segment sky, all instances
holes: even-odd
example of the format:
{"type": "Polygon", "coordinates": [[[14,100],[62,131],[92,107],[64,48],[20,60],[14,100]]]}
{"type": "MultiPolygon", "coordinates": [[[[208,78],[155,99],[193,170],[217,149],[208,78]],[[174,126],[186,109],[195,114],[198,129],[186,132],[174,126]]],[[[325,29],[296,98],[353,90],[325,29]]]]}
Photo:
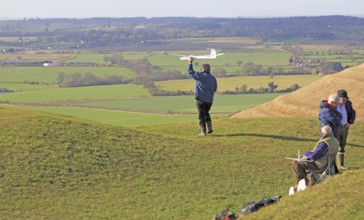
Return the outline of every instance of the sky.
{"type": "Polygon", "coordinates": [[[103,17],[113,17],[117,18],[126,17],[208,17],[224,17],[229,18],[244,17],[282,17],[305,16],[340,15],[347,15],[364,17],[364,0],[248,0],[146,0],[42,0],[1,0],[0,11],[0,19],[49,18],[80,18],[103,17]]]}

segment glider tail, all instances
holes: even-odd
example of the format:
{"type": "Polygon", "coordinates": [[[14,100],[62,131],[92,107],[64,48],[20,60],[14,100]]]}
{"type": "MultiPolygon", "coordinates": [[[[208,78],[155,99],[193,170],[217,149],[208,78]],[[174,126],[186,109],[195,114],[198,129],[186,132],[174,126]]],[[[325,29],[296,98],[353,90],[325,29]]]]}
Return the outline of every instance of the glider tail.
{"type": "Polygon", "coordinates": [[[213,58],[215,58],[224,54],[224,53],[217,54],[215,49],[211,49],[210,57],[213,58]]]}
{"type": "Polygon", "coordinates": [[[216,58],[217,54],[216,55],[216,50],[215,49],[211,49],[211,51],[210,55],[212,58],[216,58]]]}

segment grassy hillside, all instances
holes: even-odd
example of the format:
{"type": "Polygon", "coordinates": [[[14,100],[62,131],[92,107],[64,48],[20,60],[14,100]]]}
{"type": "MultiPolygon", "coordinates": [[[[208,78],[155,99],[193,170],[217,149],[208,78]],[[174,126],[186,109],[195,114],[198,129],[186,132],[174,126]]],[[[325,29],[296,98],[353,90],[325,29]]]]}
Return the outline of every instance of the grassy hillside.
{"type": "Polygon", "coordinates": [[[239,219],[344,219],[364,219],[364,206],[363,199],[364,193],[362,189],[362,180],[364,177],[364,170],[347,171],[309,189],[309,190],[301,192],[293,196],[283,198],[278,204],[268,207],[262,209],[258,212],[248,216],[244,216],[239,219]]]}
{"type": "Polygon", "coordinates": [[[312,118],[289,118],[227,119],[214,121],[215,133],[205,138],[197,137],[197,123],[184,123],[142,127],[133,130],[121,127],[98,124],[77,119],[9,108],[0,106],[0,115],[2,123],[0,130],[0,209],[1,218],[8,219],[180,219],[210,219],[215,213],[228,206],[237,211],[244,203],[256,200],[264,196],[284,195],[282,202],[257,213],[258,219],[283,219],[304,218],[311,219],[321,216],[338,219],[346,219],[350,217],[359,219],[364,217],[361,186],[358,182],[364,174],[359,169],[363,167],[364,151],[362,132],[364,128],[364,124],[359,122],[352,128],[347,153],[347,165],[350,170],[298,195],[291,197],[286,196],[289,187],[294,182],[290,172],[290,162],[282,158],[293,155],[299,149],[303,151],[311,149],[318,137],[318,122],[312,118]],[[314,201],[325,206],[328,211],[318,208],[314,201]]]}
{"type": "Polygon", "coordinates": [[[364,119],[363,111],[364,113],[364,100],[363,96],[364,80],[364,64],[362,64],[357,66],[345,69],[339,73],[327,75],[324,77],[296,91],[280,96],[273,100],[248,110],[233,115],[233,117],[276,116],[284,115],[285,116],[291,115],[292,116],[300,116],[304,115],[309,116],[317,116],[319,104],[321,100],[325,100],[331,94],[336,92],[341,89],[345,89],[348,93],[348,95],[353,104],[353,107],[357,113],[356,118],[364,119]],[[306,100],[309,96],[309,101],[306,100]]]}
{"type": "Polygon", "coordinates": [[[193,114],[167,114],[147,113],[126,111],[122,111],[103,109],[82,108],[76,107],[31,107],[27,106],[26,108],[35,109],[41,111],[57,114],[71,116],[84,119],[95,121],[108,124],[116,125],[126,127],[131,127],[164,124],[168,123],[187,122],[196,121],[197,113],[193,114]]]}
{"type": "MultiPolygon", "coordinates": [[[[138,98],[134,98],[100,101],[87,101],[77,104],[81,106],[96,107],[100,108],[105,107],[135,111],[145,112],[166,113],[184,113],[195,114],[197,113],[196,104],[192,94],[187,96],[159,96],[138,98]]],[[[266,102],[273,99],[282,94],[283,93],[269,93],[265,94],[254,94],[230,95],[215,95],[214,103],[210,113],[225,114],[230,114],[244,109],[248,109],[266,102]]]]}

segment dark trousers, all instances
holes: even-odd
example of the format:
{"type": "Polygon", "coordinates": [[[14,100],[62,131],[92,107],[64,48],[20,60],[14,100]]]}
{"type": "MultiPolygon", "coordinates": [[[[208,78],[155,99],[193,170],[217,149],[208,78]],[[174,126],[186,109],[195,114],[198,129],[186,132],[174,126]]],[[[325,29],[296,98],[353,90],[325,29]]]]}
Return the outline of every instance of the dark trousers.
{"type": "Polygon", "coordinates": [[[205,126],[206,123],[210,121],[211,121],[210,113],[209,112],[211,108],[212,104],[213,103],[207,103],[200,100],[196,99],[196,104],[198,111],[198,115],[199,123],[201,126],[205,126]]]}
{"type": "Polygon", "coordinates": [[[340,151],[340,153],[344,153],[345,151],[346,142],[349,130],[349,127],[343,125],[339,126],[339,127],[337,139],[340,145],[339,153],[340,151]]]}
{"type": "Polygon", "coordinates": [[[307,173],[306,170],[317,170],[319,169],[315,163],[313,162],[302,161],[298,161],[294,160],[292,163],[292,171],[293,175],[297,178],[297,182],[302,179],[306,179],[306,183],[313,184],[311,180],[307,177],[307,173]]]}

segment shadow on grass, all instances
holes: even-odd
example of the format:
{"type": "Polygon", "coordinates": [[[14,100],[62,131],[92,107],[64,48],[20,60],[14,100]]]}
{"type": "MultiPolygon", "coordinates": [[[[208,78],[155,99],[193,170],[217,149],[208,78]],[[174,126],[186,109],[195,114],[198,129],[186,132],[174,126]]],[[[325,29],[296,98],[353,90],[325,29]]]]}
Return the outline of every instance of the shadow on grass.
{"type": "Polygon", "coordinates": [[[251,133],[238,133],[236,134],[232,134],[218,135],[214,135],[212,136],[219,137],[228,137],[245,136],[251,136],[265,138],[280,139],[278,140],[292,141],[309,142],[315,142],[319,140],[314,139],[302,138],[286,136],[276,135],[261,134],[251,133]]]}
{"type": "Polygon", "coordinates": [[[346,145],[348,146],[361,148],[364,148],[364,146],[362,145],[353,144],[349,143],[349,144],[346,145]]]}

